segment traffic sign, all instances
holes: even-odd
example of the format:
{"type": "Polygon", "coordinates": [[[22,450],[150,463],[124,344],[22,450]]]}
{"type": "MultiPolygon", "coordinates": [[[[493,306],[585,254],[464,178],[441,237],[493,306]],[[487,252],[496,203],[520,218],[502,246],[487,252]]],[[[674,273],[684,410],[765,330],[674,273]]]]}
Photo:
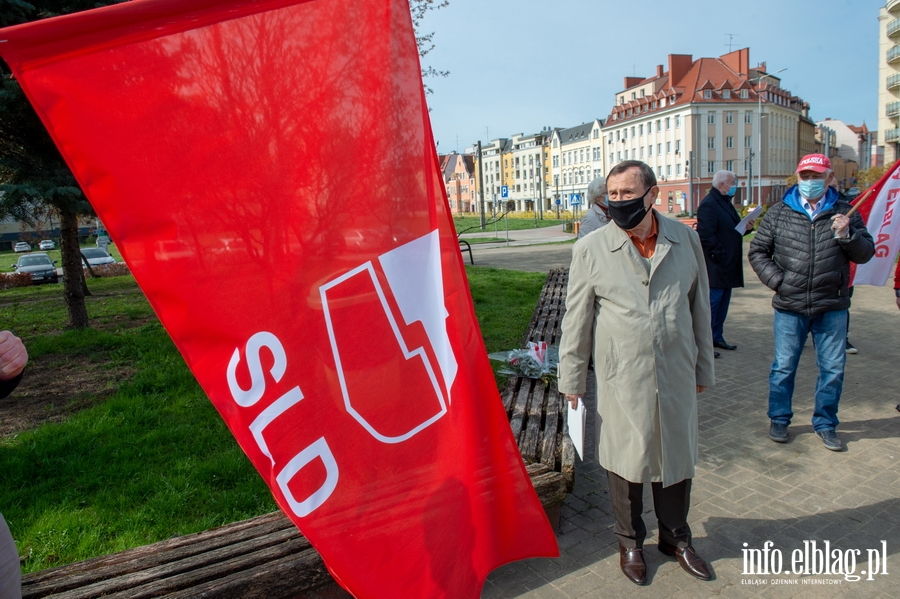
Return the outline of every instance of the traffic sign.
{"type": "Polygon", "coordinates": [[[509,187],[505,185],[501,187],[501,198],[508,198],[509,196],[509,187]]]}
{"type": "Polygon", "coordinates": [[[560,205],[562,200],[557,198],[555,202],[557,204],[555,205],[560,205]]]}
{"type": "Polygon", "coordinates": [[[570,197],[570,205],[575,206],[577,206],[581,204],[581,199],[580,194],[573,193],[570,197]]]}

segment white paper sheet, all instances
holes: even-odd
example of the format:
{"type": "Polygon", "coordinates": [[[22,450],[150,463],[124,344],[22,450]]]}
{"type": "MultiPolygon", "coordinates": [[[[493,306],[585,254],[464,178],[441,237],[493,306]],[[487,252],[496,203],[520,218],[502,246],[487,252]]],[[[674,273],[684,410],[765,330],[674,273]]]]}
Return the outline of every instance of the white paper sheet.
{"type": "Polygon", "coordinates": [[[735,226],[735,230],[742,235],[745,234],[747,225],[751,220],[755,220],[759,215],[762,211],[762,206],[758,206],[752,210],[735,226]]]}
{"type": "Polygon", "coordinates": [[[584,434],[586,423],[586,413],[583,401],[579,400],[577,409],[573,410],[567,400],[567,413],[568,433],[580,458],[584,460],[584,434]]]}

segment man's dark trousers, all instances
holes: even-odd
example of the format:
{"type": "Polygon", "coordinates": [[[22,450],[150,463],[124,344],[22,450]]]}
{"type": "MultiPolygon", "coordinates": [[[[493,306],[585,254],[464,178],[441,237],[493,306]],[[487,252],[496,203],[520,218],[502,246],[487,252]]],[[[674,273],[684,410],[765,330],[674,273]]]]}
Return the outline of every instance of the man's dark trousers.
{"type": "MultiPolygon", "coordinates": [[[[687,479],[667,487],[658,482],[651,483],[654,507],[658,522],[660,541],[681,548],[691,546],[691,531],[686,520],[690,505],[691,479],[687,479]]],[[[642,546],[647,534],[646,527],[641,515],[643,510],[643,484],[630,482],[611,471],[607,471],[610,496],[615,518],[614,532],[621,546],[631,549],[642,546]]]]}
{"type": "Polygon", "coordinates": [[[732,288],[710,288],[710,296],[712,335],[714,342],[722,343],[726,343],[723,332],[732,293],[732,288]]]}

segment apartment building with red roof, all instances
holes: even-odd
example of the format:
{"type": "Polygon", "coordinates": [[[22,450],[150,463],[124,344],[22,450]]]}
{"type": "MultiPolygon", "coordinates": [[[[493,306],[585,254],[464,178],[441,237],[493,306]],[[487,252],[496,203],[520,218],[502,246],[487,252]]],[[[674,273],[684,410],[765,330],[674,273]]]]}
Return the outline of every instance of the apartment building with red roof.
{"type": "Polygon", "coordinates": [[[478,208],[476,197],[475,157],[467,154],[453,153],[439,156],[440,166],[451,212],[456,213],[463,213],[476,212],[478,208]]]}
{"type": "Polygon", "coordinates": [[[656,202],[658,211],[673,213],[692,212],[711,187],[712,175],[719,170],[729,170],[737,174],[739,191],[735,198],[736,203],[767,203],[779,200],[786,187],[785,180],[795,170],[802,139],[811,136],[814,128],[808,118],[808,104],[781,87],[781,79],[767,72],[765,62],[751,68],[748,47],[714,58],[694,58],[690,55],[669,54],[667,65],[659,65],[651,78],[625,77],[623,90],[616,94],[615,103],[602,129],[603,155],[606,172],[621,160],[640,159],[654,168],[662,191],[656,202]]]}

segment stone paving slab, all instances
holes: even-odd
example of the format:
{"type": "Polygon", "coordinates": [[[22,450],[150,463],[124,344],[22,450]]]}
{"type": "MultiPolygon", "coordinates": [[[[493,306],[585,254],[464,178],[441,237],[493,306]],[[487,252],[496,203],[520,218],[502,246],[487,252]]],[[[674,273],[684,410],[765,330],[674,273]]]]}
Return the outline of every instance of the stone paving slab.
{"type": "MultiPolygon", "coordinates": [[[[560,535],[561,558],[527,560],[502,567],[490,575],[482,596],[488,598],[667,597],[717,597],[814,598],[847,597],[885,598],[900,596],[900,415],[895,408],[900,399],[900,317],[891,288],[857,287],[853,300],[850,337],[860,354],[848,355],[838,432],[847,447],[842,453],[827,451],[810,425],[816,370],[812,341],[807,343],[797,377],[789,444],[775,444],[767,438],[767,378],[773,355],[771,295],[747,265],[745,272],[746,288],[735,290],[725,328],[726,338],[739,347],[715,362],[717,385],[699,397],[700,456],[689,518],[698,552],[711,562],[717,579],[704,583],[689,576],[673,561],[657,551],[657,528],[648,486],[645,492],[645,519],[649,534],[645,547],[650,584],[640,588],[620,574],[605,472],[593,458],[577,462],[575,488],[563,505],[560,535]],[[781,553],[783,566],[791,567],[791,554],[813,540],[820,550],[827,540],[833,549],[861,551],[854,570],[863,579],[853,582],[841,575],[745,574],[742,549],[762,549],[768,540],[781,553]],[[887,572],[868,579],[867,549],[880,549],[886,540],[887,572]]],[[[546,245],[550,253],[542,258],[538,248],[523,248],[517,262],[514,252],[507,255],[503,267],[567,266],[570,254],[546,245]]],[[[594,426],[593,410],[589,410],[588,429],[594,426]]],[[[590,408],[595,400],[592,394],[586,400],[590,408]]]]}

